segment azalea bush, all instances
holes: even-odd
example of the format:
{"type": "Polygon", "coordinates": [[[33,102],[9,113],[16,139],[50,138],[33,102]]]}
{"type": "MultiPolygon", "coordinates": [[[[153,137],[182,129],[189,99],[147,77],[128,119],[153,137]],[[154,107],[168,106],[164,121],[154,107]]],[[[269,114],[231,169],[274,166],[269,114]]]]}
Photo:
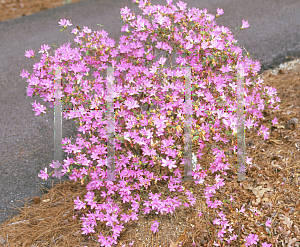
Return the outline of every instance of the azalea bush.
{"type": "MultiPolygon", "coordinates": [[[[170,192],[177,191],[186,193],[187,201],[183,205],[193,207],[196,201],[191,191],[173,178],[181,178],[184,165],[185,139],[183,125],[188,122],[191,127],[191,139],[198,159],[196,168],[190,173],[196,185],[205,185],[204,193],[208,207],[217,208],[224,204],[219,199],[211,200],[218,189],[225,185],[224,180],[230,165],[224,151],[216,147],[211,150],[214,159],[209,168],[204,170],[201,164],[202,149],[212,143],[228,143],[228,137],[237,135],[237,91],[238,73],[245,78],[244,92],[246,112],[245,126],[248,130],[258,126],[259,120],[263,118],[261,112],[267,104],[269,108],[279,109],[275,104],[281,100],[276,96],[276,89],[264,86],[262,80],[251,78],[256,75],[260,68],[259,62],[242,56],[242,51],[237,45],[228,27],[218,27],[214,21],[215,16],[208,14],[206,10],[192,9],[186,12],[186,4],[181,1],[174,6],[171,0],[167,0],[167,6],[151,6],[150,1],[134,1],[144,11],[143,15],[153,16],[152,22],[140,16],[136,17],[127,7],[121,9],[121,17],[126,24],[121,31],[126,32],[132,36],[121,36],[119,45],[115,47],[115,42],[107,37],[107,32],[103,31],[92,32],[88,27],[73,29],[72,33],[78,36],[74,39],[78,47],[72,49],[69,43],[58,48],[53,57],[48,54],[49,46],[44,44],[41,49],[41,61],[33,66],[35,71],[30,77],[28,71],[22,71],[21,76],[29,79],[28,96],[40,94],[53,108],[55,71],[60,70],[62,74],[58,77],[62,82],[62,102],[66,104],[72,103],[73,107],[79,109],[64,114],[66,118],[75,119],[79,132],[88,133],[88,138],[80,134],[74,144],[66,137],[62,143],[67,152],[75,155],[75,159],[69,157],[64,161],[62,174],[70,173],[70,180],[87,180],[87,194],[83,202],[78,196],[74,203],[77,210],[89,207],[95,211],[81,217],[83,224],[83,234],[93,233],[98,221],[107,221],[106,225],[112,227],[112,236],[104,236],[100,233],[98,241],[104,246],[110,246],[115,242],[126,222],[137,220],[140,213],[148,214],[155,210],[160,214],[172,213],[182,204],[177,197],[160,200],[160,194],[149,193],[149,198],[141,198],[139,191],[157,183],[166,181],[170,192]],[[114,88],[115,128],[115,148],[116,178],[124,181],[104,181],[108,176],[106,157],[108,150],[100,141],[108,141],[106,130],[109,123],[104,115],[108,109],[107,102],[111,99],[106,90],[114,79],[116,77],[114,88]],[[132,209],[118,217],[121,210],[111,197],[118,192],[124,202],[131,202],[132,209]],[[89,75],[90,67],[98,69],[93,74],[96,80],[90,81],[84,80],[83,75],[89,75]],[[190,83],[185,82],[187,71],[181,67],[191,67],[192,73],[190,83]],[[114,74],[104,79],[100,73],[106,73],[108,67],[114,67],[114,74]],[[192,98],[184,96],[186,85],[191,83],[192,98]],[[102,187],[106,188],[98,198],[92,190],[98,190],[102,187]],[[215,181],[207,181],[204,177],[215,174],[215,181]],[[158,51],[165,51],[167,56],[157,57],[158,51]],[[172,66],[172,55],[176,55],[176,65],[172,66]],[[170,62],[170,68],[163,67],[168,58],[170,62]],[[149,108],[154,105],[161,106],[155,110],[149,108]],[[104,203],[96,203],[104,198],[104,203]],[[191,116],[185,119],[186,114],[191,116]],[[143,105],[147,110],[142,110],[143,105]]],[[[214,222],[219,231],[215,238],[223,241],[226,237],[228,243],[235,240],[237,235],[232,233],[234,229],[229,224],[221,210],[214,222]]],[[[47,108],[35,102],[33,106],[38,115],[46,112],[47,108]]],[[[267,139],[269,132],[265,126],[261,125],[257,133],[267,139]]],[[[58,23],[65,29],[73,24],[67,20],[62,20],[58,23]]],[[[45,169],[39,176],[44,180],[49,176],[45,169]]],[[[34,57],[34,52],[30,50],[24,54],[28,57],[34,57]]],[[[245,239],[245,243],[256,240],[250,235],[245,239]]],[[[249,23],[243,20],[242,29],[249,27],[249,23]]],[[[158,231],[158,222],[154,222],[152,229],[158,231]]],[[[223,14],[223,10],[218,8],[216,17],[223,14]]],[[[236,146],[231,149],[236,151],[236,146]]]]}

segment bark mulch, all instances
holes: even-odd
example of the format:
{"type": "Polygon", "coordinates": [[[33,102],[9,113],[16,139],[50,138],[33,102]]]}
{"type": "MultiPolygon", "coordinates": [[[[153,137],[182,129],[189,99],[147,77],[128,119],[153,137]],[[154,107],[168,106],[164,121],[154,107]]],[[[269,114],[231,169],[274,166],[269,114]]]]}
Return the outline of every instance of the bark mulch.
{"type": "Polygon", "coordinates": [[[61,5],[78,2],[84,0],[0,0],[0,22],[16,18],[19,18],[23,16],[27,16],[41,11],[61,6],[61,5]]]}

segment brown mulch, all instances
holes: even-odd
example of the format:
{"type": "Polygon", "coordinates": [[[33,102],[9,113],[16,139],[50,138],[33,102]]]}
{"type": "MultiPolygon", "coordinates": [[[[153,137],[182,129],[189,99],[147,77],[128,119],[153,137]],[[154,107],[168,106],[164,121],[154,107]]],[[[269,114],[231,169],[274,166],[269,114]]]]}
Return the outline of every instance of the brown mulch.
{"type": "Polygon", "coordinates": [[[19,18],[23,16],[27,16],[38,12],[41,11],[57,7],[66,4],[78,2],[84,0],[0,0],[0,22],[3,21],[16,18],[19,18]]]}
{"type": "MultiPolygon", "coordinates": [[[[241,240],[250,233],[257,234],[263,242],[272,243],[272,246],[300,246],[300,201],[300,182],[298,178],[300,174],[300,161],[299,157],[300,139],[299,123],[294,119],[299,119],[300,109],[300,65],[293,70],[289,71],[279,71],[279,75],[273,75],[270,71],[266,71],[261,75],[266,85],[277,88],[277,96],[281,98],[279,110],[274,111],[267,108],[263,112],[265,118],[261,123],[270,128],[270,136],[268,140],[264,141],[262,136],[257,136],[257,130],[246,131],[246,152],[248,157],[252,157],[252,167],[247,169],[246,177],[249,181],[240,183],[232,179],[227,180],[225,186],[221,188],[213,198],[223,201],[229,199],[232,194],[234,201],[225,203],[222,208],[234,230],[233,233],[239,235],[241,240]],[[269,123],[276,116],[278,120],[278,124],[272,128],[269,123]],[[245,214],[237,214],[233,208],[241,209],[244,204],[245,214]],[[272,227],[267,228],[264,224],[270,218],[272,222],[272,227]]],[[[83,183],[71,181],[57,185],[41,197],[27,198],[24,208],[16,208],[20,213],[0,225],[0,246],[28,246],[32,247],[49,246],[100,246],[97,241],[99,232],[106,236],[111,235],[110,228],[105,226],[105,222],[97,221],[94,234],[82,235],[80,218],[82,214],[88,213],[89,208],[79,211],[74,209],[74,200],[78,197],[83,201],[88,180],[83,183]]],[[[124,224],[124,228],[118,240],[118,246],[128,246],[134,240],[133,246],[174,246],[214,246],[211,237],[216,235],[218,230],[211,220],[215,218],[216,214],[215,210],[206,207],[203,191],[203,185],[196,185],[192,182],[185,182],[183,186],[189,190],[193,188],[194,196],[197,200],[194,207],[186,208],[182,205],[171,215],[160,215],[152,212],[148,215],[140,215],[138,220],[124,224]],[[158,233],[153,234],[150,228],[153,220],[158,220],[160,224],[158,233]],[[200,210],[204,215],[198,217],[200,210]],[[170,245],[170,239],[176,244],[170,245]]],[[[61,5],[63,1],[20,1],[6,1],[0,0],[0,8],[3,13],[3,1],[9,10],[5,16],[1,13],[0,21],[27,15],[49,8],[61,5]],[[16,11],[11,12],[14,7],[16,11]]],[[[176,196],[181,199],[185,198],[181,192],[168,192],[166,184],[159,183],[150,185],[144,194],[153,193],[162,193],[160,200],[176,196]]],[[[200,163],[207,169],[212,158],[206,149],[200,163]]],[[[122,204],[120,196],[116,195],[113,199],[125,213],[129,207],[128,203],[122,204]]],[[[233,165],[227,177],[234,176],[235,155],[229,155],[229,163],[233,165]]],[[[231,246],[245,246],[238,241],[234,241],[231,246]]],[[[210,172],[206,182],[214,178],[210,172]]],[[[102,191],[94,191],[97,196],[102,191]]]]}

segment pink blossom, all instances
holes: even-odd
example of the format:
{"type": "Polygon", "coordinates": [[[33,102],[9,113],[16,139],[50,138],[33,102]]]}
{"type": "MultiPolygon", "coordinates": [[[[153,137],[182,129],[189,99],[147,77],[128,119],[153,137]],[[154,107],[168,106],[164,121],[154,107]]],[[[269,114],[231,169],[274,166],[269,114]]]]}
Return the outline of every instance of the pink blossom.
{"type": "Polygon", "coordinates": [[[274,125],[278,124],[276,116],[272,121],[272,125],[274,126],[274,125]]]}
{"type": "Polygon", "coordinates": [[[36,100],[34,104],[33,102],[32,106],[36,109],[33,110],[37,112],[36,113],[35,116],[40,115],[42,113],[46,113],[45,111],[46,107],[45,107],[39,103],[36,104],[36,100]]]}
{"type": "Polygon", "coordinates": [[[41,171],[43,170],[39,171],[42,173],[37,176],[43,178],[41,179],[46,179],[50,176],[47,174],[47,168],[45,168],[45,171],[41,171]]]}
{"type": "Polygon", "coordinates": [[[68,26],[72,26],[72,23],[68,20],[64,19],[60,19],[60,22],[57,23],[61,24],[58,26],[64,26],[64,27],[68,26]]]}
{"type": "MultiPolygon", "coordinates": [[[[242,206],[239,212],[244,213],[245,213],[245,209],[244,206],[242,206]]],[[[235,210],[238,212],[238,209],[235,210]]]]}
{"type": "Polygon", "coordinates": [[[242,29],[248,28],[250,26],[248,22],[249,21],[242,20],[243,26],[242,24],[242,29]]]}
{"type": "Polygon", "coordinates": [[[217,16],[219,16],[223,14],[224,13],[223,9],[217,8],[217,16]]]}
{"type": "Polygon", "coordinates": [[[159,222],[157,221],[152,221],[154,222],[151,227],[151,229],[154,233],[157,232],[158,232],[158,228],[159,222]]]}
{"type": "Polygon", "coordinates": [[[262,243],[262,247],[271,247],[273,245],[271,244],[267,244],[267,242],[263,242],[265,243],[262,243]]]}
{"type": "Polygon", "coordinates": [[[268,219],[265,224],[267,227],[271,227],[271,223],[273,223],[268,219]]]}
{"type": "Polygon", "coordinates": [[[162,159],[162,166],[164,167],[169,166],[167,167],[171,170],[172,168],[176,168],[177,166],[175,165],[176,161],[174,160],[175,161],[169,160],[169,159],[168,155],[166,159],[162,159]]]}
{"type": "Polygon", "coordinates": [[[25,51],[25,57],[31,58],[34,57],[34,51],[32,50],[27,50],[29,51],[25,51]]]}
{"type": "Polygon", "coordinates": [[[247,247],[252,245],[253,244],[257,244],[257,241],[259,241],[258,236],[259,235],[253,234],[249,234],[251,235],[247,236],[245,240],[246,240],[245,246],[247,247]]]}

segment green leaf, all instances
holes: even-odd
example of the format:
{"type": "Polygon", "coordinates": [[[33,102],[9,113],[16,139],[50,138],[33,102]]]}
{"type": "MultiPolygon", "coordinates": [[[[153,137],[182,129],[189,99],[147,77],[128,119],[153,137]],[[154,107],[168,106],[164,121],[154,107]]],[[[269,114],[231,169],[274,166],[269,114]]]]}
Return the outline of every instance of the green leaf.
{"type": "Polygon", "coordinates": [[[89,50],[87,50],[86,53],[86,55],[89,55],[89,50]]]}
{"type": "Polygon", "coordinates": [[[232,133],[232,131],[225,130],[227,131],[224,132],[228,135],[231,135],[232,133]]]}
{"type": "Polygon", "coordinates": [[[199,138],[199,136],[195,136],[194,135],[193,140],[198,140],[199,138]]]}

